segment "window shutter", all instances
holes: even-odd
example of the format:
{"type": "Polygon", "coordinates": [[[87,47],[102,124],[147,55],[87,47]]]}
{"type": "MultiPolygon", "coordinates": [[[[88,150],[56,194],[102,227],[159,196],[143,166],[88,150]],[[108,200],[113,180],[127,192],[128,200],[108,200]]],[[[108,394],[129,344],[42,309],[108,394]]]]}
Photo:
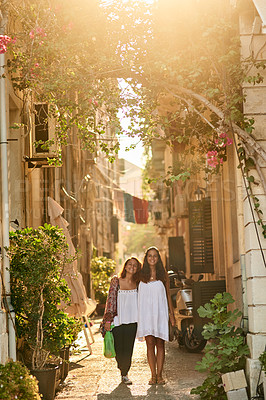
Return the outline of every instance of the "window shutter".
{"type": "MultiPolygon", "coordinates": [[[[35,114],[34,112],[35,120],[35,141],[41,141],[45,142],[49,140],[48,121],[48,104],[44,103],[36,103],[38,104],[34,104],[35,114]]],[[[43,147],[39,144],[36,148],[36,153],[47,153],[47,150],[42,148],[43,147]]]]}
{"type": "Polygon", "coordinates": [[[169,260],[169,268],[174,270],[175,271],[181,271],[186,272],[186,262],[185,257],[184,240],[183,236],[179,236],[175,237],[168,237],[169,260]]]}
{"type": "Polygon", "coordinates": [[[213,256],[212,226],[211,211],[211,202],[210,198],[206,198],[201,201],[189,202],[189,220],[190,242],[190,259],[191,273],[214,273],[213,256]]]}

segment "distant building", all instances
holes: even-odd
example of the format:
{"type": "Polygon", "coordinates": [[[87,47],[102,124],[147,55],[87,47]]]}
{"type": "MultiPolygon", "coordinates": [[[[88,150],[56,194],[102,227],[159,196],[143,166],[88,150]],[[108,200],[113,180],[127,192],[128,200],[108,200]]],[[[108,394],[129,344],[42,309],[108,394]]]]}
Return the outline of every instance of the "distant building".
{"type": "Polygon", "coordinates": [[[126,192],[136,197],[138,197],[142,198],[143,197],[142,188],[142,169],[134,164],[122,158],[123,159],[119,159],[119,163],[120,181],[119,179],[121,189],[122,189],[126,192]]]}

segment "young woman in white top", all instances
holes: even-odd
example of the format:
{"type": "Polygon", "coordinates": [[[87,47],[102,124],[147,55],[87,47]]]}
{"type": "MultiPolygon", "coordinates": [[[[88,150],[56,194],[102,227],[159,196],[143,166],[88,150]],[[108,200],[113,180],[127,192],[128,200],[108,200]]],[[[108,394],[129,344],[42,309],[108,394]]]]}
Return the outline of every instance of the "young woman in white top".
{"type": "Polygon", "coordinates": [[[145,337],[147,349],[147,357],[151,372],[151,378],[148,384],[165,384],[162,374],[165,357],[165,341],[169,341],[169,329],[168,320],[174,327],[175,321],[174,312],[170,296],[169,283],[169,278],[166,270],[163,265],[159,251],[156,247],[150,247],[145,254],[143,265],[140,275],[140,282],[138,292],[138,331],[137,338],[145,337]]]}
{"type": "Polygon", "coordinates": [[[137,258],[133,257],[126,261],[119,275],[112,278],[109,290],[102,323],[100,329],[104,337],[105,332],[110,330],[111,324],[115,325],[111,332],[113,332],[116,355],[117,366],[121,372],[121,381],[128,385],[133,383],[128,377],[128,372],[130,368],[137,328],[138,308],[138,293],[137,288],[139,281],[139,275],[141,267],[140,261],[137,258]]]}

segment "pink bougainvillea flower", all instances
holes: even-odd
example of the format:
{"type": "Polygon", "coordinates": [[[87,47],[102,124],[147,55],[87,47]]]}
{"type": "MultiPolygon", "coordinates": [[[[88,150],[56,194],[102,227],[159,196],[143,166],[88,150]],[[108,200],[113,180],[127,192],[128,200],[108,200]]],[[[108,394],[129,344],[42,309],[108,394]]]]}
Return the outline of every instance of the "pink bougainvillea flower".
{"type": "Polygon", "coordinates": [[[207,159],[207,162],[210,167],[215,168],[218,164],[218,160],[215,158],[211,158],[213,159],[207,159]]]}
{"type": "Polygon", "coordinates": [[[223,158],[220,159],[220,164],[223,164],[223,158]]]}
{"type": "Polygon", "coordinates": [[[39,63],[35,63],[34,65],[36,68],[40,67],[39,63]]]}
{"type": "Polygon", "coordinates": [[[218,161],[217,157],[218,153],[216,150],[211,150],[213,151],[208,151],[206,155],[207,159],[207,163],[210,167],[214,168],[218,165],[218,161]]]}
{"type": "Polygon", "coordinates": [[[234,141],[230,138],[227,138],[227,146],[231,145],[233,142],[234,141]]]}
{"type": "Polygon", "coordinates": [[[227,136],[227,134],[226,133],[222,133],[218,136],[221,138],[226,138],[227,136]]]}
{"type": "Polygon", "coordinates": [[[7,49],[7,48],[4,44],[0,44],[0,54],[2,54],[6,53],[7,49]]]}
{"type": "Polygon", "coordinates": [[[2,54],[6,53],[8,44],[11,42],[12,42],[12,38],[6,35],[0,35],[0,54],[2,54]]]}
{"type": "Polygon", "coordinates": [[[209,151],[208,150],[207,155],[208,158],[212,157],[216,157],[218,153],[216,150],[211,150],[213,151],[209,151]]]}
{"type": "Polygon", "coordinates": [[[31,39],[34,39],[35,35],[34,30],[33,30],[31,31],[30,31],[29,35],[31,39]]]}
{"type": "Polygon", "coordinates": [[[99,105],[99,104],[95,99],[94,104],[97,108],[99,105]]]}
{"type": "Polygon", "coordinates": [[[37,27],[36,30],[36,34],[37,34],[43,37],[46,37],[47,35],[44,30],[43,28],[37,27]]]}
{"type": "Polygon", "coordinates": [[[0,41],[5,43],[6,45],[12,41],[12,38],[6,35],[0,35],[0,41]]]}

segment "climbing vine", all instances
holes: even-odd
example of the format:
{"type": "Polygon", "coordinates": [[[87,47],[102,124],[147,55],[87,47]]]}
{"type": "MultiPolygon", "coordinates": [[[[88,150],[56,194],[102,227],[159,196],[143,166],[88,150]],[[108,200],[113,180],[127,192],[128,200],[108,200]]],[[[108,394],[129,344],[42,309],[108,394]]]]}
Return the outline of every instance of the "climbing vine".
{"type": "MultiPolygon", "coordinates": [[[[266,160],[266,152],[254,136],[254,120],[244,116],[243,105],[245,99],[244,84],[255,85],[262,82],[265,62],[257,59],[257,55],[245,59],[241,56],[238,23],[238,9],[223,0],[211,0],[176,2],[170,0],[158,1],[152,4],[130,0],[96,1],[48,0],[1,1],[2,14],[8,6],[9,22],[6,33],[10,39],[7,44],[3,38],[0,50],[9,47],[7,62],[8,70],[16,93],[24,102],[24,119],[25,129],[31,129],[30,112],[34,101],[49,103],[47,118],[51,117],[56,121],[55,130],[59,150],[68,140],[69,131],[73,128],[82,142],[83,148],[93,152],[99,147],[112,162],[120,149],[116,134],[124,133],[118,118],[118,110],[123,110],[123,116],[129,120],[127,131],[128,136],[137,136],[149,147],[154,139],[160,140],[172,149],[176,149],[176,159],[166,175],[161,177],[168,186],[177,180],[184,182],[200,172],[207,174],[218,174],[227,158],[227,149],[235,139],[245,151],[245,171],[256,168],[264,189],[266,189],[260,167],[260,160],[266,160]],[[255,153],[253,165],[250,160],[250,153],[255,153]],[[107,127],[111,132],[110,137],[105,137],[107,127]]],[[[259,215],[258,221],[265,231],[258,199],[253,196],[256,211],[259,215]]],[[[256,181],[248,174],[247,179],[251,187],[256,181]]],[[[157,179],[150,169],[149,180],[157,179]]],[[[36,143],[48,146],[53,143],[36,143]]]]}

